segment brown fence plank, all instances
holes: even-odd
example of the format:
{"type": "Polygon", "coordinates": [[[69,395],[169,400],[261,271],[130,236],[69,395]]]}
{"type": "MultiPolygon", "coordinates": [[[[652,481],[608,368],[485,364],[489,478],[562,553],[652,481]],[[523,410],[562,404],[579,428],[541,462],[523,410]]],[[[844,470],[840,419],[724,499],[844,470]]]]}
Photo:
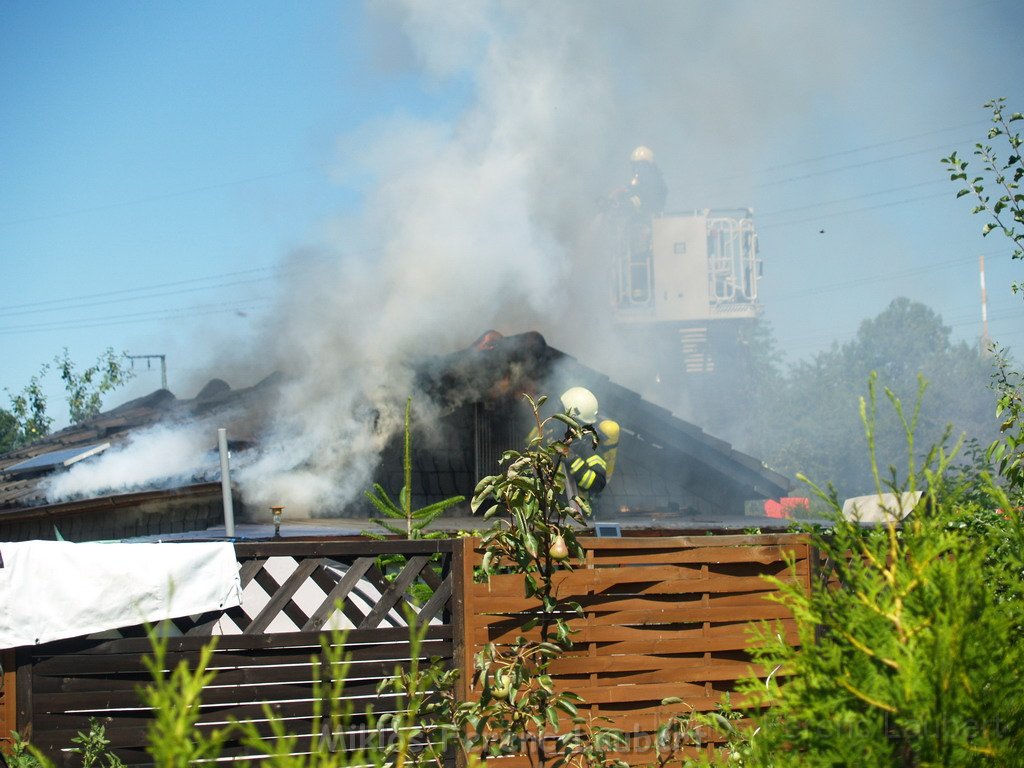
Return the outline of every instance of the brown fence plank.
{"type": "MultiPolygon", "coordinates": [[[[611,675],[664,670],[676,675],[691,676],[696,673],[707,671],[717,675],[723,670],[744,674],[744,669],[752,663],[748,660],[743,660],[706,658],[704,653],[695,653],[684,656],[655,656],[645,655],[613,656],[567,655],[553,660],[550,669],[553,676],[598,674],[600,683],[600,673],[607,673],[611,675]]],[[[616,678],[610,677],[614,682],[619,682],[616,678]]]]}
{"type": "Polygon", "coordinates": [[[459,539],[379,540],[359,538],[350,541],[309,540],[293,539],[268,542],[237,542],[234,548],[239,559],[288,556],[295,557],[331,557],[338,558],[370,556],[374,557],[384,554],[421,554],[450,553],[459,539]]]}
{"type": "Polygon", "coordinates": [[[2,667],[2,681],[0,681],[0,750],[6,749],[12,742],[10,732],[17,730],[17,676],[16,655],[14,649],[5,649],[0,652],[0,667],[2,667]]]}
{"type": "MultiPolygon", "coordinates": [[[[48,659],[69,655],[124,656],[138,656],[152,651],[152,643],[147,637],[108,640],[63,640],[29,649],[38,666],[48,659]]],[[[332,633],[310,632],[293,632],[261,635],[223,635],[215,637],[217,653],[225,651],[307,647],[314,651],[320,648],[322,639],[332,640],[332,633]]],[[[408,640],[408,629],[404,627],[352,630],[337,633],[338,644],[350,649],[378,644],[384,646],[408,640]]],[[[163,638],[169,653],[195,652],[210,642],[210,638],[188,637],[163,638]]],[[[431,625],[427,630],[427,639],[450,639],[452,634],[451,625],[431,625]]]]}
{"type": "MultiPolygon", "coordinates": [[[[126,675],[131,682],[148,682],[149,674],[138,656],[99,657],[95,656],[68,656],[49,660],[35,669],[32,688],[38,692],[52,692],[65,681],[79,680],[78,690],[103,691],[110,680],[122,680],[126,675]]],[[[214,652],[209,669],[217,673],[215,684],[245,680],[262,675],[268,679],[279,680],[297,674],[296,669],[312,669],[312,657],[321,651],[319,647],[307,653],[282,655],[277,653],[225,654],[214,652]]],[[[344,646],[346,656],[350,661],[350,677],[354,678],[405,665],[410,656],[410,646],[407,642],[355,647],[344,646]]],[[[449,640],[424,640],[421,649],[421,657],[451,657],[452,645],[449,640]]],[[[166,666],[172,668],[181,662],[194,663],[199,655],[195,652],[168,654],[166,666]]],[[[125,685],[115,684],[113,690],[123,689],[125,685]]]]}
{"type": "MultiPolygon", "coordinates": [[[[674,682],[686,683],[693,682],[702,684],[708,681],[738,680],[753,676],[764,676],[767,672],[751,661],[716,664],[690,665],[674,666],[666,663],[661,669],[641,672],[617,668],[606,670],[596,678],[596,684],[592,687],[604,687],[639,686],[662,683],[668,674],[674,682]]],[[[573,677],[579,678],[582,673],[573,672],[553,675],[556,680],[563,680],[567,686],[574,685],[573,677]]]]}
{"type": "Polygon", "coordinates": [[[752,534],[717,534],[711,535],[689,536],[676,536],[620,537],[610,538],[587,536],[578,539],[585,550],[638,550],[656,548],[695,549],[716,548],[724,546],[737,547],[749,547],[771,545],[781,545],[786,547],[805,546],[804,540],[797,535],[786,533],[752,534]]]}
{"type": "MultiPolygon", "coordinates": [[[[646,592],[676,594],[683,592],[701,592],[767,590],[774,588],[761,576],[732,575],[724,570],[731,566],[741,566],[749,563],[712,564],[712,570],[702,571],[700,566],[706,564],[699,561],[693,561],[693,566],[681,566],[673,564],[651,565],[643,568],[627,567],[594,569],[584,568],[558,573],[553,580],[556,596],[576,595],[586,591],[603,592],[619,587],[628,590],[643,584],[646,592]]],[[[473,598],[524,598],[522,578],[516,574],[500,574],[491,577],[487,582],[473,583],[472,591],[473,598]]],[[[759,572],[782,578],[788,576],[788,567],[780,559],[772,568],[759,563],[759,572]]],[[[796,562],[796,574],[801,577],[807,572],[807,560],[803,559],[796,562]]]]}
{"type": "Polygon", "coordinates": [[[617,565],[664,564],[697,562],[720,563],[754,562],[768,564],[782,561],[787,553],[793,550],[782,546],[771,545],[747,547],[708,547],[700,549],[682,550],[667,548],[655,549],[628,554],[623,551],[595,550],[594,561],[596,567],[605,567],[617,565]]]}
{"type": "MultiPolygon", "coordinates": [[[[572,601],[578,603],[586,615],[601,619],[598,623],[608,623],[635,624],[634,619],[645,614],[662,614],[693,607],[711,608],[749,606],[755,608],[764,606],[773,592],[762,591],[732,594],[688,593],[684,596],[674,595],[665,595],[654,597],[633,597],[622,595],[597,595],[572,597],[572,601]]],[[[539,614],[538,600],[516,601],[503,599],[499,605],[493,607],[480,617],[480,624],[486,625],[500,622],[506,615],[519,615],[524,621],[528,616],[539,614]]]]}
{"type": "Polygon", "coordinates": [[[473,662],[475,650],[473,638],[473,626],[474,612],[479,604],[473,600],[471,592],[473,585],[474,540],[467,538],[458,540],[452,554],[452,579],[453,587],[452,606],[454,645],[453,653],[455,668],[460,671],[456,683],[457,697],[464,702],[471,697],[471,683],[474,675],[473,662]]]}
{"type": "MultiPolygon", "coordinates": [[[[747,621],[756,621],[787,618],[790,614],[785,607],[765,601],[763,606],[747,605],[729,605],[718,607],[680,607],[670,610],[621,612],[617,614],[572,619],[569,627],[576,631],[572,638],[574,642],[593,642],[602,639],[606,641],[634,639],[643,636],[639,633],[653,631],[673,634],[686,628],[682,625],[709,622],[734,622],[738,611],[742,609],[747,621]]],[[[496,623],[479,627],[474,633],[473,639],[477,644],[513,642],[519,634],[529,639],[539,638],[539,629],[523,631],[518,621],[512,618],[506,623],[496,623]]]]}

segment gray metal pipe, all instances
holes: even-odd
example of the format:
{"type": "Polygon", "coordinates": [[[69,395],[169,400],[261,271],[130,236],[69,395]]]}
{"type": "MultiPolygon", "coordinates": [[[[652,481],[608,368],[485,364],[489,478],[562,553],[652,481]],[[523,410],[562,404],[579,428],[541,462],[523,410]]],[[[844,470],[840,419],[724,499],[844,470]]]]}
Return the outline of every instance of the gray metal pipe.
{"type": "Polygon", "coordinates": [[[230,480],[229,454],[225,428],[218,428],[218,440],[220,457],[221,479],[226,536],[232,539],[235,535],[233,507],[233,503],[230,480]]]}

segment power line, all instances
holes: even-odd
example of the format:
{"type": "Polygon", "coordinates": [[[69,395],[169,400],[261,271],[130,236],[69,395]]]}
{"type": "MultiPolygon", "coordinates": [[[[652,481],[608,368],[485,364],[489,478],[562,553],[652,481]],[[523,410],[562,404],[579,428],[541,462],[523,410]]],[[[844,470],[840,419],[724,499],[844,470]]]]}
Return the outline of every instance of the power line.
{"type": "MultiPolygon", "coordinates": [[[[913,135],[834,152],[818,156],[791,161],[747,172],[718,177],[718,181],[728,181],[760,174],[766,174],[785,169],[819,162],[830,159],[852,155],[871,150],[895,145],[952,131],[989,125],[990,120],[978,120],[971,122],[930,131],[913,135]]],[[[773,184],[777,182],[769,182],[765,185],[773,184]]],[[[903,157],[908,155],[899,155],[895,157],[903,157]]]]}
{"type": "Polygon", "coordinates": [[[761,169],[758,173],[766,173],[791,167],[818,162],[836,157],[845,156],[928,137],[951,131],[987,125],[991,122],[985,119],[963,124],[935,130],[907,137],[880,142],[846,150],[831,153],[801,160],[793,161],[761,169]]]}
{"type": "Polygon", "coordinates": [[[917,202],[945,197],[952,200],[955,196],[946,192],[903,199],[870,206],[866,206],[839,212],[825,213],[819,215],[790,221],[770,223],[763,225],[758,225],[758,230],[778,228],[804,223],[820,221],[820,220],[840,217],[858,213],[917,202]]]}
{"type": "MultiPolygon", "coordinates": [[[[329,163],[318,163],[221,182],[91,206],[66,210],[37,216],[30,216],[0,221],[0,227],[44,221],[87,213],[93,213],[128,206],[160,201],[303,173],[331,168],[329,163]]],[[[824,155],[792,161],[760,169],[757,173],[767,173],[867,151],[908,142],[960,129],[986,125],[990,121],[973,121],[971,122],[830,153],[824,155]]],[[[833,172],[912,155],[934,150],[929,149],[840,168],[808,174],[810,176],[833,172]]],[[[765,183],[760,187],[808,177],[807,175],[765,183]]],[[[726,180],[744,177],[746,173],[720,178],[726,180]]]]}
{"type": "Polygon", "coordinates": [[[844,198],[835,199],[792,208],[764,212],[759,210],[756,215],[759,220],[765,217],[770,217],[807,210],[845,203],[867,198],[928,186],[934,186],[940,184],[949,184],[943,180],[920,182],[913,184],[865,193],[844,198]]]}
{"type": "Polygon", "coordinates": [[[54,304],[63,304],[70,301],[76,301],[107,297],[140,291],[146,291],[179,286],[252,274],[278,270],[279,268],[275,266],[223,273],[184,280],[137,287],[84,295],[75,297],[67,297],[10,305],[5,305],[1,312],[54,304]]]}
{"type": "Polygon", "coordinates": [[[258,309],[269,297],[261,296],[228,303],[222,302],[185,307],[105,316],[53,321],[46,323],[38,323],[30,325],[0,326],[0,334],[36,333],[99,327],[175,319],[185,316],[189,317],[214,313],[233,313],[242,310],[258,309]]]}
{"type": "MultiPolygon", "coordinates": [[[[754,185],[755,188],[769,187],[815,177],[878,164],[929,153],[949,150],[949,144],[944,144],[910,152],[873,159],[838,167],[810,172],[796,176],[764,182],[754,185]]],[[[971,140],[966,139],[956,143],[960,143],[971,140]]]]}
{"type": "Polygon", "coordinates": [[[0,310],[0,317],[10,317],[22,315],[33,314],[99,307],[122,303],[154,299],[225,288],[262,283],[275,278],[271,276],[267,277],[208,284],[204,286],[152,293],[145,295],[125,297],[92,302],[67,303],[61,306],[10,312],[0,310]]]}

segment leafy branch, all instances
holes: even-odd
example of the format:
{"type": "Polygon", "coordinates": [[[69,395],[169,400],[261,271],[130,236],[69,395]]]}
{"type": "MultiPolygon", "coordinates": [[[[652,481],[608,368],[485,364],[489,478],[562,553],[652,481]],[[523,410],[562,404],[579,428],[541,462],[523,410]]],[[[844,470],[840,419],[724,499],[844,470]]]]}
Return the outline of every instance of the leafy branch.
{"type": "Polygon", "coordinates": [[[526,397],[536,423],[525,451],[508,451],[503,455],[500,473],[480,479],[470,508],[493,522],[481,539],[483,554],[480,577],[517,574],[523,577],[525,597],[539,601],[536,608],[522,612],[521,634],[510,645],[487,644],[476,657],[476,681],[480,688],[479,700],[462,703],[454,710],[459,727],[476,733],[467,740],[486,757],[523,752],[534,766],[601,766],[615,763],[608,753],[625,745],[623,733],[596,724],[580,714],[581,697],[554,684],[550,663],[572,647],[570,619],[582,615],[581,605],[557,599],[555,581],[572,568],[570,558],[584,559],[584,552],[575,535],[572,524],[585,525],[590,512],[587,500],[578,495],[567,498],[565,464],[573,442],[597,439],[592,428],[581,425],[563,412],[542,419],[540,411],[547,399],[526,397]],[[566,719],[573,725],[567,730],[561,728],[566,719]],[[564,427],[561,437],[551,437],[564,427]]]}
{"type": "MultiPolygon", "coordinates": [[[[1008,147],[1007,154],[1003,156],[988,143],[977,143],[973,152],[982,164],[982,175],[970,177],[968,173],[968,163],[954,152],[941,160],[951,172],[950,179],[963,184],[956,197],[973,196],[977,203],[971,212],[975,214],[985,213],[992,219],[982,227],[983,237],[998,229],[1015,244],[1013,259],[1024,259],[1024,231],[1016,227],[1024,227],[1024,194],[1020,190],[1020,183],[1024,175],[1024,169],[1020,149],[1022,141],[1019,131],[1015,131],[1012,123],[1024,120],[1024,114],[1015,111],[1007,117],[1004,113],[1006,99],[997,97],[983,105],[992,112],[992,126],[987,133],[988,142],[1003,136],[1008,147]],[[985,190],[989,183],[997,188],[993,194],[985,190]]],[[[1011,286],[1015,293],[1023,288],[1019,282],[1011,286]]]]}

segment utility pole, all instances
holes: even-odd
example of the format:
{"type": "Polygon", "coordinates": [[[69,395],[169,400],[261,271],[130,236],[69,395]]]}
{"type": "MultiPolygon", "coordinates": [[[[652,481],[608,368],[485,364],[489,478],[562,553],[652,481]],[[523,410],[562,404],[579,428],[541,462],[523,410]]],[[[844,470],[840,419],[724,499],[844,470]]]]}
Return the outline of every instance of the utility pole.
{"type": "Polygon", "coordinates": [[[161,369],[161,388],[165,390],[168,388],[167,379],[166,355],[162,354],[155,354],[151,355],[126,355],[126,357],[132,361],[132,367],[134,370],[134,360],[147,360],[147,369],[151,369],[153,360],[159,360],[161,369]]]}

